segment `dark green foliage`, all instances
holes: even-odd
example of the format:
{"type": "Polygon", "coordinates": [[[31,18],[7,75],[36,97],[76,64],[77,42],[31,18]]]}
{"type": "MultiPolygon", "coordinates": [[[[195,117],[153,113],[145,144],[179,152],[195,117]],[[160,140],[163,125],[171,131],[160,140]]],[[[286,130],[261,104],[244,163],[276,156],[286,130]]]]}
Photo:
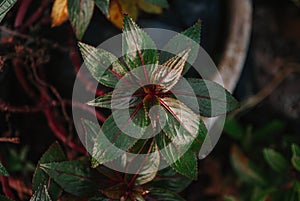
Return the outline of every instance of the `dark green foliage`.
{"type": "Polygon", "coordinates": [[[87,67],[95,79],[102,84],[116,89],[87,103],[93,106],[113,109],[113,114],[106,120],[101,128],[101,132],[96,129],[92,122],[84,121],[86,136],[96,136],[94,146],[91,151],[93,168],[116,159],[132,148],[139,150],[138,140],[160,129],[160,133],[149,140],[154,140],[148,150],[142,150],[147,153],[152,149],[156,150],[160,153],[156,160],[163,159],[177,172],[193,179],[197,179],[197,155],[205,138],[207,131],[204,124],[199,115],[211,117],[224,114],[238,107],[238,102],[221,86],[210,81],[197,79],[187,79],[189,86],[194,90],[190,93],[185,92],[186,88],[180,77],[191,66],[185,61],[191,57],[191,61],[197,56],[200,38],[200,23],[196,24],[182,33],[187,39],[181,41],[179,34],[172,38],[163,51],[159,54],[153,41],[143,30],[138,27],[130,17],[125,16],[124,20],[123,41],[122,47],[124,64],[113,55],[105,50],[97,49],[86,44],[78,43],[87,67]],[[138,83],[143,86],[136,95],[127,90],[138,83]],[[175,50],[176,55],[167,54],[171,49],[175,50]],[[155,106],[156,110],[150,113],[150,109],[155,106]],[[134,137],[124,133],[135,133],[134,137]],[[130,102],[128,109],[124,102],[130,102]],[[195,96],[197,100],[196,104],[192,101],[195,96]],[[149,132],[149,126],[152,126],[153,130],[149,132]],[[128,111],[130,118],[126,117],[128,111]],[[164,125],[161,129],[158,125],[164,125]],[[132,120],[133,124],[127,123],[132,120]],[[174,99],[174,95],[179,99],[174,99]]]}

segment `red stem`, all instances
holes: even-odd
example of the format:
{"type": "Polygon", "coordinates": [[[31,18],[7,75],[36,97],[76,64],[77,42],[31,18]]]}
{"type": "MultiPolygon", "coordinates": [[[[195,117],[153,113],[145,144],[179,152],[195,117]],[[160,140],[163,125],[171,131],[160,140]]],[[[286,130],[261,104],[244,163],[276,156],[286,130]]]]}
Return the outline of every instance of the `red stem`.
{"type": "Polygon", "coordinates": [[[17,28],[22,25],[25,16],[27,12],[28,8],[32,1],[33,0],[22,0],[20,4],[18,12],[16,18],[15,17],[14,27],[17,28]]]}
{"type": "Polygon", "coordinates": [[[12,61],[14,70],[15,72],[16,78],[17,76],[18,81],[23,89],[27,95],[31,97],[33,100],[37,100],[38,98],[38,97],[34,92],[32,89],[32,85],[31,87],[28,82],[24,77],[24,73],[25,74],[23,70],[22,69],[22,63],[18,58],[14,58],[12,61]]]}

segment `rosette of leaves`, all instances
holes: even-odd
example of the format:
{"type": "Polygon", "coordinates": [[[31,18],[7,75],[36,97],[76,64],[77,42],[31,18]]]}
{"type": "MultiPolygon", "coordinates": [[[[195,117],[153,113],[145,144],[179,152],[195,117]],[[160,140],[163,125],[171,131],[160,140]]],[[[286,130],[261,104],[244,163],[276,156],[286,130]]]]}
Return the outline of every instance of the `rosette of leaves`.
{"type": "Polygon", "coordinates": [[[188,70],[191,65],[185,61],[196,57],[198,49],[192,44],[200,42],[200,21],[182,33],[188,40],[174,44],[177,36],[170,40],[165,49],[176,47],[178,54],[174,55],[164,52],[159,53],[153,40],[141,29],[135,23],[130,17],[125,16],[124,20],[122,48],[123,54],[122,62],[112,54],[102,49],[98,49],[83,43],[79,43],[79,47],[87,67],[95,79],[101,84],[116,89],[87,103],[93,106],[112,109],[112,115],[108,117],[101,128],[103,135],[99,135],[99,130],[92,122],[84,121],[87,136],[95,136],[93,147],[89,151],[93,157],[92,166],[94,167],[123,157],[125,151],[137,153],[158,153],[148,162],[152,164],[151,168],[158,168],[161,161],[166,161],[175,171],[192,179],[197,179],[197,154],[207,133],[205,125],[199,116],[216,116],[232,110],[238,106],[238,102],[221,86],[208,80],[196,79],[186,79],[193,90],[193,94],[186,93],[176,90],[184,90],[181,86],[181,76],[188,70]],[[131,93],[129,89],[135,85],[142,85],[135,93],[131,93]],[[125,134],[124,130],[139,133],[134,137],[125,134]],[[220,101],[217,96],[221,93],[226,95],[226,101],[220,101]],[[196,97],[198,105],[189,104],[191,97],[196,97]],[[144,136],[151,136],[149,126],[153,132],[160,130],[158,134],[148,138],[144,136]],[[215,92],[216,96],[211,98],[208,89],[215,92]],[[123,120],[123,125],[117,125],[116,119],[123,120]],[[119,94],[117,101],[113,100],[114,93],[119,94]],[[219,108],[212,110],[212,103],[219,108]],[[153,112],[150,108],[159,108],[153,112]],[[124,115],[129,113],[129,119],[124,115]],[[166,120],[162,124],[161,119],[166,120]],[[123,104],[128,101],[129,105],[123,104]],[[120,148],[116,151],[114,147],[120,148]],[[180,96],[180,100],[175,98],[180,96]]]}

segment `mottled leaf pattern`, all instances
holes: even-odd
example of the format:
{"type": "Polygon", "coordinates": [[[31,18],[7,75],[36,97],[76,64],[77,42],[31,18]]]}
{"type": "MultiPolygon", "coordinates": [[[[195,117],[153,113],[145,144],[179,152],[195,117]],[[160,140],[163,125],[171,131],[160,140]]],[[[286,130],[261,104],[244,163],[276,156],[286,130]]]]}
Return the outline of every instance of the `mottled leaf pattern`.
{"type": "Polygon", "coordinates": [[[0,0],[0,22],[1,22],[10,9],[11,9],[16,2],[16,0],[0,0]]]}
{"type": "Polygon", "coordinates": [[[68,11],[71,23],[72,24],[75,31],[76,35],[78,39],[82,39],[83,36],[89,24],[93,14],[94,5],[94,1],[92,0],[69,0],[68,3],[68,11]]]}

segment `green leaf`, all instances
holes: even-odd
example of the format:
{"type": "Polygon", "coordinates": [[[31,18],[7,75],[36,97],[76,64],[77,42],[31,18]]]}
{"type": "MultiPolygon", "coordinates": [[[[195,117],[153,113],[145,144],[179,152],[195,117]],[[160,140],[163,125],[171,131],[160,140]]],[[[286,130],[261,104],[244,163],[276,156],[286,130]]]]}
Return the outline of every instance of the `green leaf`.
{"type": "Polygon", "coordinates": [[[92,0],[70,0],[72,1],[68,1],[68,11],[71,23],[75,31],[76,35],[78,39],[82,39],[83,36],[89,24],[93,14],[94,6],[94,1],[92,0]]]}
{"type": "Polygon", "coordinates": [[[93,100],[88,102],[87,104],[91,106],[105,108],[112,109],[125,109],[129,107],[129,108],[137,106],[142,100],[140,97],[135,97],[132,95],[132,91],[128,90],[127,87],[126,83],[125,83],[122,78],[121,83],[124,83],[124,87],[118,88],[113,91],[115,92],[109,92],[102,96],[100,96],[93,100]],[[112,102],[114,103],[112,108],[112,102]]]}
{"type": "Polygon", "coordinates": [[[89,45],[79,42],[78,44],[85,63],[85,64],[92,75],[98,82],[106,86],[114,88],[117,83],[118,82],[120,77],[126,73],[125,69],[118,59],[117,57],[116,57],[112,54],[102,49],[98,49],[89,45]]]}
{"type": "Polygon", "coordinates": [[[198,22],[193,26],[191,27],[179,34],[173,37],[166,45],[161,51],[159,59],[160,59],[160,63],[163,63],[170,59],[174,54],[176,55],[184,50],[190,49],[191,51],[188,58],[186,63],[182,74],[185,74],[196,59],[198,55],[200,42],[201,24],[202,23],[198,22]]]}
{"type": "Polygon", "coordinates": [[[168,8],[169,6],[167,0],[143,0],[145,1],[156,5],[164,8],[168,8]]]}
{"type": "Polygon", "coordinates": [[[105,94],[102,96],[100,96],[93,100],[88,102],[87,104],[91,106],[105,108],[111,109],[111,105],[112,97],[113,93],[112,92],[108,92],[110,93],[105,94]]]}
{"type": "Polygon", "coordinates": [[[1,195],[0,196],[0,200],[3,201],[14,201],[10,199],[1,195]]]}
{"type": "Polygon", "coordinates": [[[158,188],[162,187],[165,189],[175,192],[180,192],[182,191],[191,184],[192,180],[187,177],[186,177],[181,174],[176,173],[173,169],[168,167],[158,172],[158,176],[152,181],[148,184],[146,186],[150,188],[151,187],[158,188]]]}
{"type": "Polygon", "coordinates": [[[151,201],[155,200],[160,201],[184,201],[184,199],[180,197],[180,196],[173,192],[163,189],[150,189],[148,195],[147,193],[144,197],[146,201],[151,201]]]}
{"type": "Polygon", "coordinates": [[[52,201],[47,190],[47,189],[46,185],[41,185],[33,195],[30,200],[31,201],[52,201]]]}
{"type": "Polygon", "coordinates": [[[288,167],[288,163],[286,159],[285,159],[283,155],[276,151],[272,149],[264,149],[263,151],[264,157],[267,162],[272,169],[280,173],[284,173],[287,169],[288,167]]]}
{"type": "MultiPolygon", "coordinates": [[[[158,62],[158,54],[156,46],[153,41],[143,30],[138,27],[135,23],[129,16],[125,15],[124,18],[124,25],[122,45],[123,49],[122,49],[124,57],[124,61],[126,62],[130,70],[140,67],[144,67],[145,69],[145,65],[150,65],[157,64],[158,62]]],[[[145,79],[147,80],[149,75],[148,75],[146,71],[145,72],[145,79]]]]}
{"type": "Polygon", "coordinates": [[[105,187],[105,180],[100,176],[96,170],[89,167],[89,161],[85,159],[80,161],[67,161],[56,163],[49,163],[41,164],[41,168],[58,184],[60,185],[63,190],[73,195],[81,197],[91,196],[98,192],[99,189],[105,187]]]}
{"type": "Polygon", "coordinates": [[[98,82],[106,86],[114,88],[117,83],[118,82],[120,77],[126,73],[126,71],[122,64],[120,62],[117,57],[116,57],[112,54],[102,49],[98,49],[89,45],[79,42],[78,44],[85,63],[85,64],[92,75],[98,82]]]}
{"type": "Polygon", "coordinates": [[[104,123],[102,127],[102,132],[97,133],[97,138],[94,146],[93,153],[93,157],[92,166],[96,167],[100,164],[112,161],[123,154],[137,142],[137,140],[141,138],[145,132],[145,128],[149,123],[149,119],[146,114],[141,105],[135,107],[137,108],[126,110],[118,110],[113,113],[104,123]],[[133,137],[128,135],[135,135],[133,137]]]}
{"type": "Polygon", "coordinates": [[[0,175],[2,175],[8,177],[9,175],[9,174],[5,168],[0,161],[0,175]]]}
{"type": "Polygon", "coordinates": [[[153,83],[158,84],[162,91],[165,92],[169,91],[176,84],[180,78],[187,59],[190,51],[190,48],[189,50],[185,50],[181,52],[177,55],[170,59],[160,66],[161,65],[156,65],[150,77],[151,83],[153,83]]]}
{"type": "Polygon", "coordinates": [[[110,0],[94,0],[94,1],[97,6],[101,11],[105,16],[106,14],[106,17],[109,17],[109,4],[110,0]]]}
{"type": "Polygon", "coordinates": [[[189,86],[192,87],[194,93],[185,90],[186,86],[186,82],[179,81],[177,85],[172,89],[172,93],[181,101],[187,105],[196,113],[206,117],[212,117],[224,114],[233,110],[239,107],[239,103],[228,91],[218,84],[208,80],[197,79],[191,78],[187,79],[189,86]],[[197,101],[194,101],[196,97],[197,101]]]}
{"type": "Polygon", "coordinates": [[[296,170],[300,171],[300,147],[298,145],[294,144],[292,144],[292,151],[293,155],[291,161],[293,166],[296,170]]]}
{"type": "Polygon", "coordinates": [[[13,6],[16,2],[18,0],[0,0],[0,22],[2,21],[5,16],[13,6]]]}
{"type": "Polygon", "coordinates": [[[265,179],[262,176],[255,168],[253,164],[249,160],[241,151],[238,147],[234,146],[233,146],[231,150],[231,156],[230,154],[231,163],[236,172],[241,180],[247,183],[257,185],[265,185],[266,183],[265,179]]]}
{"type": "Polygon", "coordinates": [[[143,185],[153,180],[155,177],[159,168],[160,160],[160,156],[159,154],[157,145],[153,141],[147,153],[148,154],[149,154],[147,158],[144,159],[146,160],[141,162],[143,163],[141,164],[138,159],[136,163],[135,160],[132,161],[130,165],[131,165],[137,164],[141,166],[139,167],[140,171],[136,173],[138,174],[138,175],[135,181],[135,185],[143,185]]]}
{"type": "Polygon", "coordinates": [[[58,142],[54,142],[49,148],[43,155],[39,161],[33,177],[32,184],[33,182],[33,192],[35,193],[41,187],[39,186],[46,185],[50,187],[48,189],[50,197],[54,200],[57,200],[60,195],[61,195],[62,191],[62,189],[52,180],[51,179],[49,184],[49,177],[40,167],[41,163],[60,162],[66,160],[66,157],[61,147],[58,142]]]}
{"type": "Polygon", "coordinates": [[[197,115],[186,106],[178,100],[167,97],[160,99],[161,105],[165,107],[167,111],[166,114],[166,119],[167,121],[163,129],[163,132],[156,136],[157,143],[162,155],[169,164],[178,172],[193,179],[197,179],[197,159],[194,150],[199,150],[204,140],[207,131],[203,122],[198,115],[197,115]]]}

